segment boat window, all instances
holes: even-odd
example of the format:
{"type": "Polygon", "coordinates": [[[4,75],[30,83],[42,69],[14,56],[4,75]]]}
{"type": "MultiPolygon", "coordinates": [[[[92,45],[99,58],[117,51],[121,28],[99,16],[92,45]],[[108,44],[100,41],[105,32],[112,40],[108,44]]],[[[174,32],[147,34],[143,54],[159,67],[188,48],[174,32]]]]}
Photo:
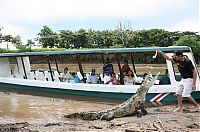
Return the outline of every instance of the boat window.
{"type": "Polygon", "coordinates": [[[167,73],[167,65],[165,59],[164,60],[161,56],[157,56],[156,60],[151,57],[154,56],[155,53],[140,53],[142,54],[137,54],[133,57],[136,59],[134,59],[136,71],[137,75],[142,75],[146,72],[148,72],[147,68],[145,67],[150,66],[154,67],[153,68],[152,73],[154,75],[158,73],[159,71],[160,73],[160,75],[165,76],[167,73]]]}
{"type": "Polygon", "coordinates": [[[179,73],[178,67],[176,63],[172,63],[173,69],[174,69],[174,73],[176,81],[180,81],[182,77],[181,76],[180,71],[179,73]]]}
{"type": "Polygon", "coordinates": [[[16,57],[9,57],[10,66],[11,70],[11,75],[15,76],[15,75],[19,74],[17,62],[16,57]]]}

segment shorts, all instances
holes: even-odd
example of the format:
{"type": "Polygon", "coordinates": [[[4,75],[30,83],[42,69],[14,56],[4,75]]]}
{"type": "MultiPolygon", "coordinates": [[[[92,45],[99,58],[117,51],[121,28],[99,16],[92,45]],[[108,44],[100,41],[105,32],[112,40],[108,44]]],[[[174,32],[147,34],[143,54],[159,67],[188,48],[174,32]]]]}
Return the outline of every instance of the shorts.
{"type": "Polygon", "coordinates": [[[192,78],[188,78],[186,79],[182,79],[179,84],[176,91],[176,94],[181,95],[183,96],[181,97],[190,97],[191,96],[192,88],[192,83],[193,79],[192,78]]]}

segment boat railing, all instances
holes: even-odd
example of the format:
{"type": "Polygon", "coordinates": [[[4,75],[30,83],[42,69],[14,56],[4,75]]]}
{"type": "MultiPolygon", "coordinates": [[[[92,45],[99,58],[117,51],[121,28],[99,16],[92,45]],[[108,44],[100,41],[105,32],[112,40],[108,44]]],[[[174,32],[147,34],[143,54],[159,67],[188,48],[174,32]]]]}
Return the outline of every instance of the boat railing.
{"type": "MultiPolygon", "coordinates": [[[[48,81],[52,81],[52,79],[50,71],[34,70],[33,70],[31,71],[29,72],[31,73],[27,73],[27,79],[32,80],[48,81]]],[[[171,84],[170,81],[169,77],[166,75],[159,75],[156,83],[158,85],[169,85],[171,84]]],[[[61,71],[61,73],[57,71],[52,71],[53,79],[56,82],[60,82],[62,81],[62,77],[63,73],[61,71]]],[[[103,78],[103,74],[97,74],[98,78],[98,84],[103,84],[104,82],[103,78]]],[[[83,73],[85,74],[84,76],[87,84],[88,82],[89,84],[89,74],[91,73],[87,72],[89,73],[83,73]]],[[[18,73],[19,74],[12,75],[15,77],[13,78],[24,79],[23,75],[22,75],[18,73]]],[[[79,80],[83,80],[83,77],[80,72],[77,72],[77,76],[81,79],[79,80]]],[[[144,75],[136,75],[138,80],[142,80],[143,76],[144,75]]],[[[177,81],[180,81],[181,80],[181,76],[179,75],[177,75],[175,76],[177,81]]],[[[139,83],[135,83],[137,84],[141,84],[140,81],[139,83]]],[[[120,76],[119,74],[118,76],[120,76]]]]}

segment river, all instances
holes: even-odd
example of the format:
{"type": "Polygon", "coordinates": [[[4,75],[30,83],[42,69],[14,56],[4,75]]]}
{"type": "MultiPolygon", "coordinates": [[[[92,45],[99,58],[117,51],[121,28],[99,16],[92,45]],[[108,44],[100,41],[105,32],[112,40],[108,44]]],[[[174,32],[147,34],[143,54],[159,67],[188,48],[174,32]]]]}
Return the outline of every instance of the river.
{"type": "Polygon", "coordinates": [[[40,121],[47,120],[51,121],[53,120],[58,121],[59,118],[63,117],[64,114],[67,114],[76,112],[87,111],[94,110],[100,110],[109,108],[113,105],[100,102],[92,101],[87,101],[73,100],[54,97],[41,96],[25,94],[22,94],[10,92],[0,92],[1,99],[0,100],[0,124],[14,121],[13,122],[32,121],[40,121]]]}

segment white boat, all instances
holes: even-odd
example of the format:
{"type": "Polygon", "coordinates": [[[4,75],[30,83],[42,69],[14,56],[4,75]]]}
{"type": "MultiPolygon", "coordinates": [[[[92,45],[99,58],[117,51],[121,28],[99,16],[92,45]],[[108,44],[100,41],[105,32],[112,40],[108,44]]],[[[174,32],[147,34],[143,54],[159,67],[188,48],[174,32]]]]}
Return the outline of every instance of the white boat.
{"type": "MultiPolygon", "coordinates": [[[[73,55],[78,56],[91,55],[103,55],[105,56],[110,54],[114,55],[118,58],[117,61],[120,70],[121,69],[120,60],[120,55],[130,55],[133,63],[133,68],[135,73],[137,73],[137,67],[135,70],[134,61],[134,55],[141,54],[146,54],[146,56],[152,58],[158,48],[172,57],[174,50],[182,50],[184,55],[187,55],[194,65],[197,70],[197,66],[195,62],[191,48],[184,46],[173,46],[171,47],[167,47],[133,48],[127,48],[105,49],[99,49],[77,50],[49,51],[45,52],[35,52],[13,53],[0,53],[0,70],[1,68],[0,77],[0,89],[5,90],[18,90],[40,92],[48,93],[63,94],[67,96],[72,95],[76,95],[84,97],[87,99],[87,97],[96,97],[101,98],[121,100],[125,100],[132,96],[136,91],[139,85],[116,85],[96,84],[92,84],[84,83],[86,79],[81,83],[71,83],[61,82],[59,79],[60,71],[52,71],[50,61],[48,61],[49,71],[33,71],[29,58],[33,56],[43,56],[47,58],[55,56],[64,55],[73,55]],[[11,59],[15,59],[18,70],[18,74],[14,76],[11,66],[14,61],[11,59]]],[[[158,83],[151,87],[146,97],[147,101],[156,102],[162,101],[165,102],[171,102],[176,101],[175,91],[178,84],[181,78],[180,74],[176,73],[175,69],[175,65],[171,62],[166,60],[166,67],[168,71],[168,75],[159,75],[158,79],[158,83]]],[[[197,89],[191,95],[196,99],[200,99],[200,89],[199,74],[196,83],[197,89]]],[[[77,56],[77,62],[80,69],[80,73],[83,78],[86,78],[83,70],[81,62],[77,56]]]]}

